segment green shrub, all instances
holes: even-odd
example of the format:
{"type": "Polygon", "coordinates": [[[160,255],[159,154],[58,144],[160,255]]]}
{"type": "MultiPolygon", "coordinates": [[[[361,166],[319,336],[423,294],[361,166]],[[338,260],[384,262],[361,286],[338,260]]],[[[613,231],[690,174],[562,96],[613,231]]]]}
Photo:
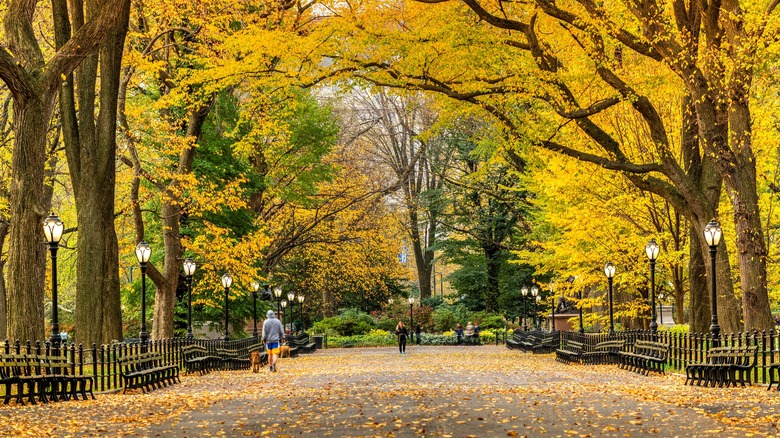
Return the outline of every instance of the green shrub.
{"type": "Polygon", "coordinates": [[[346,309],[338,316],[324,319],[315,323],[313,327],[314,331],[321,333],[325,333],[331,336],[350,336],[363,334],[367,333],[373,329],[375,325],[374,320],[367,314],[355,309],[346,309]]]}

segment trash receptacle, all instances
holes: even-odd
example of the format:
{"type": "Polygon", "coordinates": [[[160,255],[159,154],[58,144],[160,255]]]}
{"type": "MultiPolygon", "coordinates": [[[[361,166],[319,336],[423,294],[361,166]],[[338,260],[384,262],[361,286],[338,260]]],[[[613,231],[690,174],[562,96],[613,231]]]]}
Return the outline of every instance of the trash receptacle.
{"type": "Polygon", "coordinates": [[[313,340],[317,349],[322,349],[323,347],[323,336],[321,335],[314,335],[313,338],[313,340]]]}

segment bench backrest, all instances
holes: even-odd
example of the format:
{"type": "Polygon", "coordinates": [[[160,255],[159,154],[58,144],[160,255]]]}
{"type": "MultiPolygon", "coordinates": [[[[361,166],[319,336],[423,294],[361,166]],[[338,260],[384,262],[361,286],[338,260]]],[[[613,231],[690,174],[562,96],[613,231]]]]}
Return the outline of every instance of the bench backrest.
{"type": "Polygon", "coordinates": [[[583,343],[575,341],[567,340],[566,342],[566,346],[565,348],[569,350],[584,350],[585,346],[583,343]]]}
{"type": "Polygon", "coordinates": [[[611,341],[606,341],[600,342],[594,347],[596,351],[601,351],[616,352],[620,351],[624,348],[625,344],[625,340],[613,340],[611,341]]]}
{"type": "Polygon", "coordinates": [[[656,358],[663,360],[666,358],[669,348],[667,344],[655,342],[638,340],[634,344],[634,353],[640,354],[656,358]]]}

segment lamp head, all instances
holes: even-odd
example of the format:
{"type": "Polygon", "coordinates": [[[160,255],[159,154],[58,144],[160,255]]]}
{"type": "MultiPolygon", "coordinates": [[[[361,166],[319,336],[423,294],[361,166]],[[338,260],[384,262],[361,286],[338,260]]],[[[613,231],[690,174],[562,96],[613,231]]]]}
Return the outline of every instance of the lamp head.
{"type": "Polygon", "coordinates": [[[714,218],[706,225],[704,231],[705,239],[708,245],[712,248],[717,247],[721,239],[722,235],[722,230],[718,222],[714,218]]]}
{"type": "Polygon", "coordinates": [[[646,252],[647,256],[650,261],[655,261],[657,258],[659,254],[660,248],[658,244],[656,243],[654,239],[651,239],[649,243],[646,246],[646,252]]]}
{"type": "Polygon", "coordinates": [[[231,275],[230,274],[230,273],[225,272],[221,278],[221,283],[224,288],[230,288],[233,280],[231,275]]]}
{"type": "Polygon", "coordinates": [[[274,286],[273,292],[274,296],[278,299],[280,298],[282,294],[282,290],[280,286],[276,286],[275,288],[274,286]]]}
{"type": "Polygon", "coordinates": [[[531,287],[531,294],[535,297],[537,297],[539,293],[539,291],[538,287],[534,285],[534,286],[531,287]]]}
{"type": "Polygon", "coordinates": [[[141,241],[136,247],[135,252],[139,263],[144,264],[148,262],[150,258],[151,253],[151,249],[148,243],[141,241]]]}
{"type": "Polygon", "coordinates": [[[408,301],[411,304],[409,305],[413,305],[415,301],[414,297],[409,296],[408,301]]]}
{"type": "Polygon", "coordinates": [[[52,213],[47,217],[43,223],[44,233],[48,243],[53,244],[59,243],[61,239],[64,229],[64,225],[62,221],[57,216],[52,213]]]}
{"type": "Polygon", "coordinates": [[[304,302],[305,298],[306,297],[302,294],[299,294],[297,297],[298,302],[302,304],[304,302]]]}
{"type": "Polygon", "coordinates": [[[285,300],[283,299],[280,304],[282,308],[286,308],[287,304],[287,300],[285,300]]]}
{"type": "Polygon", "coordinates": [[[293,302],[295,298],[295,296],[294,292],[288,292],[287,297],[289,302],[293,302]]]}
{"type": "Polygon", "coordinates": [[[607,278],[613,278],[615,274],[615,265],[611,262],[607,262],[605,265],[604,270],[607,278]]]}
{"type": "Polygon", "coordinates": [[[260,288],[260,286],[259,282],[255,281],[252,281],[251,284],[252,291],[256,293],[260,288]]]}
{"type": "Polygon", "coordinates": [[[389,304],[393,304],[394,303],[394,299],[393,298],[389,298],[388,301],[389,304]]]}
{"type": "Polygon", "coordinates": [[[527,296],[529,291],[528,287],[525,286],[521,288],[521,292],[523,296],[527,296]]]}
{"type": "Polygon", "coordinates": [[[189,277],[193,276],[196,269],[196,262],[191,258],[186,258],[183,263],[183,267],[184,269],[185,275],[189,277]]]}

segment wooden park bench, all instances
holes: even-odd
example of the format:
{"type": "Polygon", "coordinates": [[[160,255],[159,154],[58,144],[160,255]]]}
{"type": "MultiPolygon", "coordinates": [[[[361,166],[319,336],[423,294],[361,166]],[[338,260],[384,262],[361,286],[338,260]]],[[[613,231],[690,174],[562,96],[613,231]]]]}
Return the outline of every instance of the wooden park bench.
{"type": "Polygon", "coordinates": [[[575,341],[567,340],[564,346],[556,350],[556,360],[560,362],[568,364],[574,362],[580,363],[584,352],[585,347],[583,343],[575,341]]]}
{"type": "Polygon", "coordinates": [[[596,344],[591,351],[583,353],[582,358],[582,362],[588,364],[596,364],[619,363],[619,353],[625,348],[625,340],[611,340],[609,341],[603,341],[596,344]]]}
{"type": "Polygon", "coordinates": [[[297,353],[313,353],[316,349],[316,344],[310,340],[309,336],[306,332],[302,332],[295,335],[292,334],[287,336],[287,342],[291,349],[291,357],[292,355],[292,350],[294,347],[297,351],[297,353]]]}
{"type": "Polygon", "coordinates": [[[36,399],[44,403],[48,401],[46,390],[49,384],[49,380],[45,373],[45,369],[42,365],[38,357],[34,355],[16,354],[4,354],[0,356],[0,381],[5,387],[4,404],[8,404],[11,398],[15,398],[16,403],[23,405],[25,397],[32,404],[37,404],[36,399]]]}
{"type": "Polygon", "coordinates": [[[655,342],[638,340],[633,344],[633,351],[619,351],[620,368],[627,369],[647,375],[651,371],[655,371],[665,375],[664,368],[669,348],[667,344],[655,342]]]}
{"type": "Polygon", "coordinates": [[[249,368],[251,364],[248,354],[239,350],[226,349],[217,349],[216,353],[221,359],[222,364],[221,366],[223,370],[236,370],[249,368]]]}
{"type": "Polygon", "coordinates": [[[195,372],[199,372],[201,374],[205,374],[213,370],[220,369],[222,365],[222,362],[220,357],[210,354],[206,347],[195,344],[192,344],[182,347],[182,352],[185,371],[187,374],[195,372]]]}
{"type": "Polygon", "coordinates": [[[76,375],[65,357],[59,356],[51,356],[47,358],[47,372],[49,379],[49,391],[50,397],[54,400],[70,400],[70,398],[77,399],[80,394],[85,401],[90,396],[95,399],[93,392],[93,381],[90,376],[76,375]]]}
{"type": "Polygon", "coordinates": [[[510,349],[520,349],[520,344],[526,340],[528,335],[528,332],[518,329],[513,331],[512,338],[506,340],[506,347],[510,349]]]}
{"type": "Polygon", "coordinates": [[[557,330],[556,332],[544,333],[541,339],[537,345],[533,345],[531,348],[532,353],[536,354],[540,354],[551,353],[555,351],[559,348],[560,344],[560,334],[557,330]]]}
{"type": "Polygon", "coordinates": [[[127,356],[120,358],[121,374],[124,385],[124,394],[129,389],[141,388],[144,393],[153,389],[157,389],[179,381],[178,366],[163,364],[162,357],[155,353],[141,353],[127,356]]]}
{"type": "MultiPolygon", "coordinates": [[[[756,364],[758,346],[740,346],[714,347],[707,351],[706,362],[693,363],[686,365],[686,379],[685,384],[697,385],[727,387],[731,384],[745,386],[745,382],[750,384],[750,373],[756,364]]],[[[770,387],[771,389],[773,374],[770,367],[770,387]]]]}

